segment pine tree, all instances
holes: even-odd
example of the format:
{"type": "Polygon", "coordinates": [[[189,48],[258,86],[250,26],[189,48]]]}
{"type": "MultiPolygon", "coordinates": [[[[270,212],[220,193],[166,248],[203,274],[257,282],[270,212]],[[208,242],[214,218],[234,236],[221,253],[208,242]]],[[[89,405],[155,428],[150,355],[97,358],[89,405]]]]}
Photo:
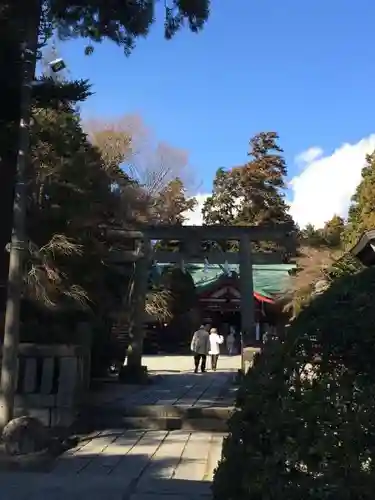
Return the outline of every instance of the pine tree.
{"type": "Polygon", "coordinates": [[[352,202],[349,211],[346,229],[343,235],[343,239],[347,247],[353,246],[364,232],[375,228],[375,152],[366,157],[366,164],[362,170],[362,179],[356,190],[352,198],[352,202]]]}

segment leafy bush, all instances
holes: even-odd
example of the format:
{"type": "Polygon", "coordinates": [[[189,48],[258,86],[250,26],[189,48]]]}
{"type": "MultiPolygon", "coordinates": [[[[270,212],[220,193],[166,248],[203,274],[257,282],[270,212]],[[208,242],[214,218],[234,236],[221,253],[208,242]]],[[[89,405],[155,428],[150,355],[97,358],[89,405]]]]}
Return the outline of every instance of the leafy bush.
{"type": "Polygon", "coordinates": [[[367,269],[357,274],[344,276],[335,281],[327,291],[315,297],[291,324],[286,338],[281,341],[271,341],[257,358],[253,368],[246,376],[238,395],[237,408],[229,423],[229,434],[224,443],[222,458],[215,475],[213,490],[215,500],[264,500],[371,499],[375,490],[375,309],[375,269],[367,269]]]}

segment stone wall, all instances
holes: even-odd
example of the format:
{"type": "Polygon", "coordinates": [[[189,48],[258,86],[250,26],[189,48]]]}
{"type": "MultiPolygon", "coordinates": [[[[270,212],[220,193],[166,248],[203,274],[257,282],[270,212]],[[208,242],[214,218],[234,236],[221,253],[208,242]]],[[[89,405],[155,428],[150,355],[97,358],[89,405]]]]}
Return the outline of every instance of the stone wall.
{"type": "Polygon", "coordinates": [[[15,403],[15,416],[28,415],[38,418],[46,425],[52,427],[67,427],[71,425],[75,418],[78,408],[84,401],[84,397],[89,388],[90,376],[90,345],[42,345],[21,343],[19,347],[17,391],[15,403]]]}

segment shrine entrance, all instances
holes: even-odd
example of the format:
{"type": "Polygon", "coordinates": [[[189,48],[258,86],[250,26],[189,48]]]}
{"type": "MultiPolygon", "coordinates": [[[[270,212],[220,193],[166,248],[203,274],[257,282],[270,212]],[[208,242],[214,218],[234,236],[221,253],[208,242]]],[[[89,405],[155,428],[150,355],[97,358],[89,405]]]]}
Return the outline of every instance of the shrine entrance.
{"type": "Polygon", "coordinates": [[[112,261],[119,263],[135,262],[135,278],[132,294],[132,319],[129,329],[130,345],[128,350],[127,363],[128,369],[139,369],[141,365],[142,349],[144,334],[143,327],[145,315],[145,298],[147,291],[149,271],[153,263],[165,263],[177,265],[183,269],[185,263],[207,263],[220,265],[233,264],[239,265],[238,285],[239,289],[236,300],[236,309],[221,312],[231,312],[236,321],[240,319],[243,347],[260,345],[255,330],[255,306],[253,284],[253,264],[279,264],[285,261],[286,255],[295,255],[295,242],[292,224],[278,224],[252,227],[230,226],[144,226],[134,230],[106,228],[106,237],[126,243],[126,247],[113,253],[112,261]],[[252,242],[276,242],[286,251],[280,252],[252,252],[252,242]],[[239,252],[222,251],[219,242],[237,241],[239,252]],[[172,242],[177,251],[168,251],[156,250],[155,241],[168,243],[172,242]],[[204,242],[209,242],[208,249],[204,242]]]}

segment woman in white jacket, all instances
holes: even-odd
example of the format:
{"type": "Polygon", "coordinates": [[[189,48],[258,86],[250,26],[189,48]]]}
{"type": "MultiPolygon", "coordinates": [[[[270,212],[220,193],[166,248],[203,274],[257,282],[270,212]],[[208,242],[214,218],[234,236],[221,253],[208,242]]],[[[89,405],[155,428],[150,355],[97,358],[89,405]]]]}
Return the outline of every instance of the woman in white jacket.
{"type": "Polygon", "coordinates": [[[216,371],[217,367],[217,363],[220,352],[220,346],[223,342],[223,336],[222,336],[218,334],[218,330],[215,328],[211,328],[209,338],[210,344],[210,348],[209,353],[211,357],[211,366],[213,371],[216,371]]]}

